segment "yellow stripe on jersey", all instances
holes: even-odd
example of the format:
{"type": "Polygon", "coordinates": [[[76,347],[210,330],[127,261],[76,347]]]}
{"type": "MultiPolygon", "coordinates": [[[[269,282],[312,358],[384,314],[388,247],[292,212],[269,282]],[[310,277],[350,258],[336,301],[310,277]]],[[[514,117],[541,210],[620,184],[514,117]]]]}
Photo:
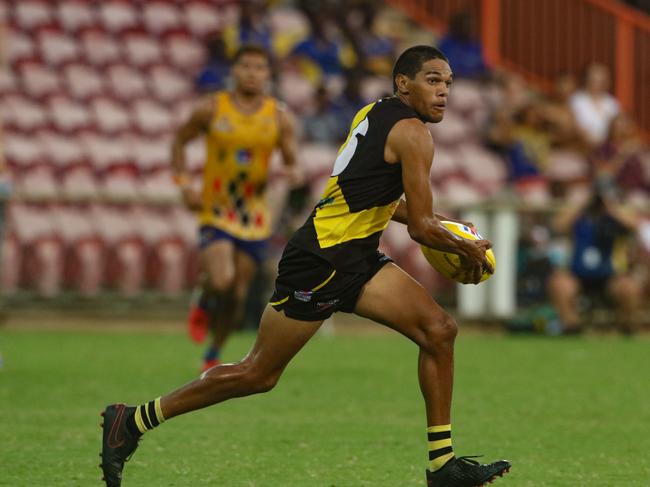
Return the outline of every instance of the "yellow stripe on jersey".
{"type": "Polygon", "coordinates": [[[328,248],[355,239],[362,239],[385,229],[390,221],[398,205],[399,199],[385,206],[375,207],[352,213],[338,184],[338,176],[330,178],[324,192],[322,204],[316,211],[313,221],[320,248],[328,248]]]}

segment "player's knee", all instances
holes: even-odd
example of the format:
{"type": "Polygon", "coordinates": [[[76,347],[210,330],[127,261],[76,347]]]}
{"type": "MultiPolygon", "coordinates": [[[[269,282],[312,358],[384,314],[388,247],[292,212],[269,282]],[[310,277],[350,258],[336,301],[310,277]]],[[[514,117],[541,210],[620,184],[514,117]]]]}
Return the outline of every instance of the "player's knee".
{"type": "Polygon", "coordinates": [[[256,370],[254,368],[249,371],[247,382],[252,394],[268,392],[273,389],[279,380],[280,374],[272,373],[272,372],[256,370]]]}
{"type": "Polygon", "coordinates": [[[454,318],[446,312],[441,310],[437,310],[422,317],[420,327],[423,337],[423,343],[420,345],[431,353],[436,353],[442,347],[448,347],[453,345],[458,332],[458,327],[454,318]]]}
{"type": "Polygon", "coordinates": [[[208,282],[209,286],[212,291],[219,293],[226,293],[231,291],[234,284],[234,275],[227,273],[215,273],[209,275],[208,282]]]}

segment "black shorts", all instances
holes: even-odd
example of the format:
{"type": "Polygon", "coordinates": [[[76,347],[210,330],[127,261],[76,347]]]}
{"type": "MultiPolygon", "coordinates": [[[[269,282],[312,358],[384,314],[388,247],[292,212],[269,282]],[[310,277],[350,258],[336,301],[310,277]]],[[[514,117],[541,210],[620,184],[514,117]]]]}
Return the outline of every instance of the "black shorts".
{"type": "Polygon", "coordinates": [[[378,251],[367,258],[364,272],[347,272],[335,269],[330,263],[311,253],[297,248],[289,244],[285,249],[279,264],[278,276],[275,283],[275,291],[270,300],[271,306],[278,311],[282,310],[287,317],[303,321],[319,321],[329,318],[334,312],[341,311],[350,313],[354,311],[357,301],[363,287],[383,266],[392,261],[389,257],[378,251]]]}

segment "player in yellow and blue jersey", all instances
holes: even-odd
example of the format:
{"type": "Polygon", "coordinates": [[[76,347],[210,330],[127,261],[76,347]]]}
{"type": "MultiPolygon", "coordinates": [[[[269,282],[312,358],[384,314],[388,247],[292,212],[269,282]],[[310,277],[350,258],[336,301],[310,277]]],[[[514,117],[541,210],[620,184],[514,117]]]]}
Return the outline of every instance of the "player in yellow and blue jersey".
{"type": "Polygon", "coordinates": [[[242,319],[244,304],[251,281],[264,256],[271,229],[270,216],[265,197],[270,159],[275,148],[280,150],[286,167],[295,169],[295,143],[293,119],[282,103],[265,93],[270,77],[270,57],[262,47],[248,45],[239,49],[233,58],[232,77],[234,84],[232,91],[220,91],[204,99],[177,132],[172,147],[172,165],[186,205],[197,212],[200,228],[201,263],[205,274],[203,289],[193,303],[188,320],[190,334],[195,341],[200,342],[205,338],[211,318],[215,320],[214,337],[204,357],[204,371],[218,364],[220,351],[229,335],[242,319]],[[187,176],[184,155],[185,144],[197,137],[205,137],[206,154],[202,192],[195,192],[187,176]],[[208,299],[212,294],[219,298],[215,317],[208,314],[208,299]]]}

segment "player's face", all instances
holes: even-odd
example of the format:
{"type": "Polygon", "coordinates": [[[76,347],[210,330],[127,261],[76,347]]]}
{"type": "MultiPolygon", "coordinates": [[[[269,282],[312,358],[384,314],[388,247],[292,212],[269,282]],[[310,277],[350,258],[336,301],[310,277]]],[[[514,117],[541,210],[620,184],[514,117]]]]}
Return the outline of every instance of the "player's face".
{"type": "Polygon", "coordinates": [[[253,95],[262,93],[270,77],[270,69],[268,61],[265,56],[258,54],[253,53],[242,55],[232,69],[232,73],[237,89],[248,95],[253,95]]]}
{"type": "Polygon", "coordinates": [[[450,86],[452,81],[452,72],[448,63],[441,59],[432,59],[424,62],[421,69],[413,79],[408,81],[408,97],[411,105],[422,119],[426,121],[435,123],[440,122],[443,118],[450,86]]]}

